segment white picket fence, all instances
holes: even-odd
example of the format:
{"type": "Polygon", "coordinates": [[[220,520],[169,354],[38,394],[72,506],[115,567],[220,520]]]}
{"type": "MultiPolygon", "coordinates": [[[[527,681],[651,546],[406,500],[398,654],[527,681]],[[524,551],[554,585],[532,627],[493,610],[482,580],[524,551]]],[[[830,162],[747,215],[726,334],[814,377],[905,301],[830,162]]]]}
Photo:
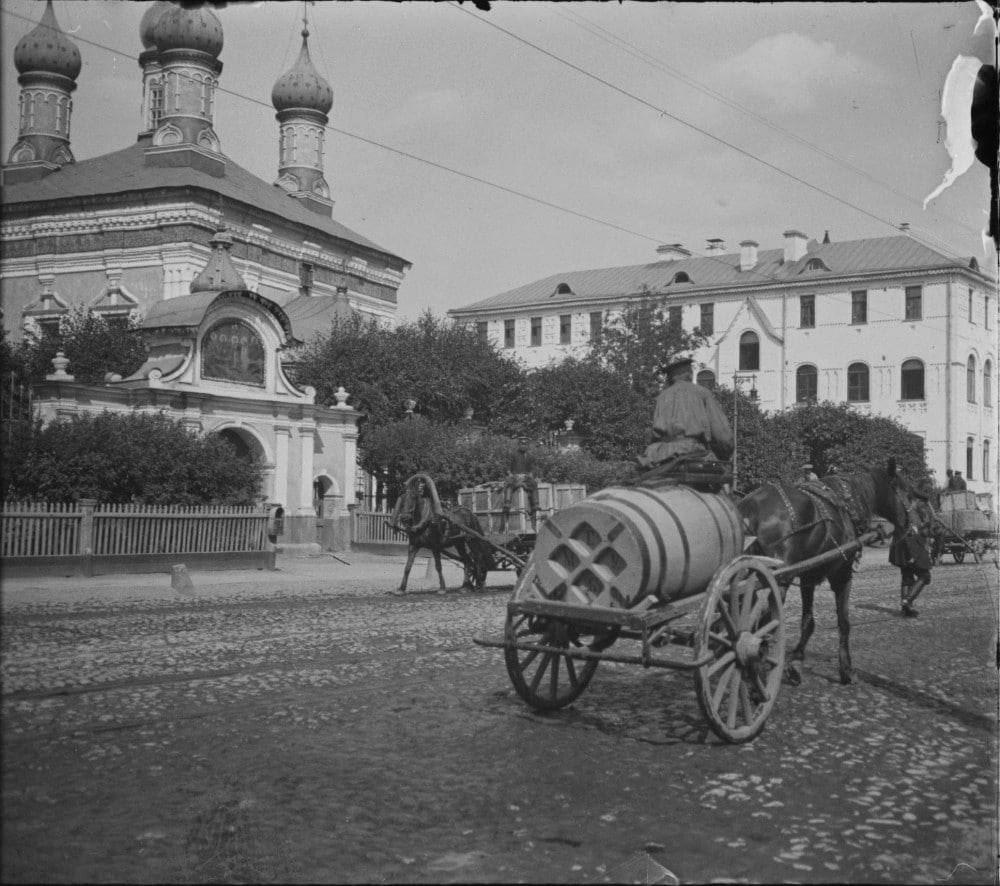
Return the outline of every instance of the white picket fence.
{"type": "Polygon", "coordinates": [[[267,543],[267,512],[255,507],[200,506],[190,507],[135,504],[96,504],[93,500],[74,503],[4,502],[0,505],[2,524],[0,551],[2,557],[43,557],[80,555],[109,556],[143,554],[217,553],[262,551],[267,543]]]}

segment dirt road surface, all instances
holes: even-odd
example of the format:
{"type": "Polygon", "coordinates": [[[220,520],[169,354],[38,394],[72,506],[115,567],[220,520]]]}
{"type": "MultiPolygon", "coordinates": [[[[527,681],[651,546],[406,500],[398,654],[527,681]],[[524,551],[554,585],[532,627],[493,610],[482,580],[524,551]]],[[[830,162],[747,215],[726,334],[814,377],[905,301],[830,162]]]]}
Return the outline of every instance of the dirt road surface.
{"type": "MultiPolygon", "coordinates": [[[[992,883],[997,871],[997,571],[994,563],[939,566],[913,620],[898,615],[898,576],[878,549],[867,552],[852,595],[854,685],[837,682],[835,615],[829,590],[817,594],[817,624],[800,687],[784,687],[764,733],[748,746],[723,745],[704,728],[689,675],[602,663],[589,690],[568,710],[544,717],[527,710],[510,685],[500,652],[474,646],[472,636],[499,635],[513,575],[494,572],[485,593],[436,595],[418,559],[408,597],[387,596],[401,574],[402,560],[353,555],[349,566],[328,557],[283,563],[279,572],[195,573],[192,593],[176,593],[168,575],[7,581],[2,587],[3,882],[717,882],[992,883]]],[[[791,591],[786,610],[791,643],[798,634],[797,592],[791,591]]]]}

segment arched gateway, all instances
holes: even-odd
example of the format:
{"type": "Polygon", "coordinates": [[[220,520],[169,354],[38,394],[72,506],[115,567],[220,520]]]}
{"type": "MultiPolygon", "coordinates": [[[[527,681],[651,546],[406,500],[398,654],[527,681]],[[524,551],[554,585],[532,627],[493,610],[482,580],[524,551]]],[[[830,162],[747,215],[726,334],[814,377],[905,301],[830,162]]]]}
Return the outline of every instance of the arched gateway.
{"type": "Polygon", "coordinates": [[[78,385],[69,376],[56,374],[35,389],[39,417],[44,421],[86,411],[163,411],[200,433],[216,433],[232,442],[239,451],[259,455],[264,465],[264,494],[273,510],[281,509],[284,517],[277,542],[288,553],[317,551],[320,545],[337,550],[349,544],[349,507],[353,502],[358,413],[344,403],[329,406],[316,404],[314,388],[299,389],[284,373],[280,352],[298,344],[282,306],[247,289],[228,258],[229,237],[222,231],[213,238],[214,251],[208,266],[191,285],[192,293],[154,304],[141,325],[149,348],[146,363],[129,378],[113,380],[104,385],[78,385]],[[317,479],[322,480],[321,507],[317,508],[317,479]]]}

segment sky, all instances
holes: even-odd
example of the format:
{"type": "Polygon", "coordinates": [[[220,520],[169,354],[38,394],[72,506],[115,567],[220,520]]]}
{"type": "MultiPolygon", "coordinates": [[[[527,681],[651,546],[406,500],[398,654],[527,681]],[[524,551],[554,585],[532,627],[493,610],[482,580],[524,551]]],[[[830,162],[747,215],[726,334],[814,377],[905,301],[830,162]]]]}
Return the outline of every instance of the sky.
{"type": "MultiPolygon", "coordinates": [[[[980,11],[974,3],[494,3],[488,12],[452,3],[317,2],[308,6],[311,58],[335,92],[324,162],[337,221],[412,263],[399,290],[399,314],[409,320],[430,309],[435,315],[559,272],[655,261],[657,244],[678,242],[700,255],[709,238],[722,238],[731,253],[744,238],[778,249],[787,228],[838,241],[892,235],[904,221],[916,238],[943,251],[995,265],[981,238],[988,205],[988,172],[978,162],[924,210],[921,204],[950,166],[939,105],[946,76],[957,54],[987,56],[987,29],[972,35],[980,11]],[[534,201],[464,177],[441,166],[529,195],[534,201]]],[[[278,134],[270,99],[272,84],[295,62],[301,41],[302,2],[231,3],[218,11],[225,39],[215,125],[225,155],[269,182],[277,178],[278,134]]],[[[72,117],[71,147],[78,161],[126,147],[139,131],[141,95],[138,25],[147,3],[122,0],[59,0],[55,9],[61,27],[75,39],[83,57],[72,117]]],[[[12,49],[44,11],[36,0],[0,0],[3,68],[0,149],[5,160],[17,135],[17,88],[12,49]]]]}

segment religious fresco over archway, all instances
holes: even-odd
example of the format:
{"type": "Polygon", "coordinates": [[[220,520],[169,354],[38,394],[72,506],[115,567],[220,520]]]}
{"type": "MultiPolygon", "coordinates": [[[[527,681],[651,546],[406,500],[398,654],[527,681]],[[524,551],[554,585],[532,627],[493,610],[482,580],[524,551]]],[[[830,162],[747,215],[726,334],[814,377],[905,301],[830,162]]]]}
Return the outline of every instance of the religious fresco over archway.
{"type": "Polygon", "coordinates": [[[265,353],[262,339],[249,325],[239,319],[227,319],[214,324],[203,337],[201,349],[201,376],[205,379],[219,380],[264,387],[265,381],[265,353]]]}

